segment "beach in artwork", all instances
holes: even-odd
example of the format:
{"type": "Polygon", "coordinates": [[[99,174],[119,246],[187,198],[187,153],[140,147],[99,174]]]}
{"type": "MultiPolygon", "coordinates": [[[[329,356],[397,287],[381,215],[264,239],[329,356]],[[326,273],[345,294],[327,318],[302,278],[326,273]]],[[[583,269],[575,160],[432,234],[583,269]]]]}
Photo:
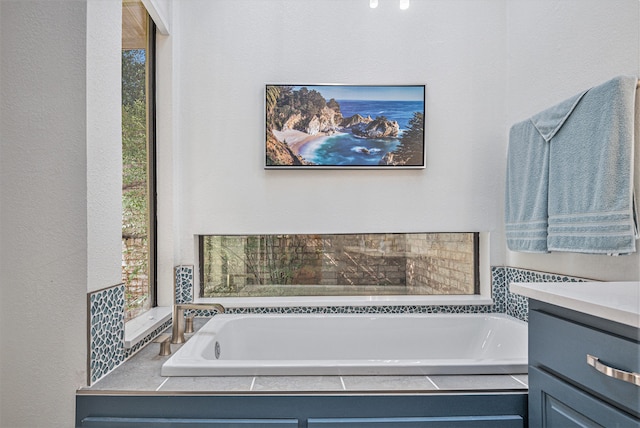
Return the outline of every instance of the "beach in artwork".
{"type": "Polygon", "coordinates": [[[327,136],[322,133],[314,135],[310,135],[302,131],[291,129],[282,131],[274,130],[272,131],[277,140],[287,144],[296,155],[301,155],[302,151],[306,154],[313,153],[313,149],[306,147],[313,145],[318,146],[322,144],[322,140],[327,136]]]}
{"type": "Polygon", "coordinates": [[[393,87],[273,86],[273,104],[267,104],[267,165],[344,166],[388,166],[421,165],[424,161],[424,87],[393,87]],[[331,97],[331,95],[344,96],[351,99],[331,97]]]}

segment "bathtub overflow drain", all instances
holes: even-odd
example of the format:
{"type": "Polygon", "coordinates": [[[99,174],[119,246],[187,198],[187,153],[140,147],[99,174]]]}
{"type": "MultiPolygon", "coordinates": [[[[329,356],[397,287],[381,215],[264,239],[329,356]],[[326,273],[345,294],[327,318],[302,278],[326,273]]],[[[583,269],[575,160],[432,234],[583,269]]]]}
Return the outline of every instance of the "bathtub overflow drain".
{"type": "Polygon", "coordinates": [[[215,346],[215,355],[216,359],[219,359],[221,350],[220,345],[218,341],[216,341],[215,346]]]}

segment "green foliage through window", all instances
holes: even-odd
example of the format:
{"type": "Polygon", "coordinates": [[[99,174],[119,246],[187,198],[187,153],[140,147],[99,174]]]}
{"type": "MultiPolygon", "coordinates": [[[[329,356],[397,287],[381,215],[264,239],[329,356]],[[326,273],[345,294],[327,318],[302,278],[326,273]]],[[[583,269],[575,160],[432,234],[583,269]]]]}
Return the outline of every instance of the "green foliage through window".
{"type": "Polygon", "coordinates": [[[122,110],[122,280],[125,284],[125,321],[154,306],[155,269],[154,250],[155,243],[153,222],[154,192],[153,165],[152,161],[154,141],[153,116],[153,25],[140,1],[128,1],[123,3],[123,40],[121,60],[122,110]]]}

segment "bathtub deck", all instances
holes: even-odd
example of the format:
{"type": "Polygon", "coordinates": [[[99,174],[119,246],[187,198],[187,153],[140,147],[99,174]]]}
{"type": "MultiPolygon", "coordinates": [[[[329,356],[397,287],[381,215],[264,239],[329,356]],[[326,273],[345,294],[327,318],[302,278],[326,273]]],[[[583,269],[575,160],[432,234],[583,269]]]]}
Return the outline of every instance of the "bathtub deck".
{"type": "MultiPolygon", "coordinates": [[[[168,358],[159,356],[159,343],[150,343],[127,361],[90,387],[79,389],[78,394],[131,392],[150,393],[192,392],[220,394],[265,393],[378,393],[385,392],[408,393],[422,392],[426,393],[474,391],[511,392],[526,392],[528,388],[527,374],[483,375],[459,375],[399,376],[256,376],[220,377],[165,377],[160,374],[161,367],[168,358]]],[[[174,353],[182,345],[171,345],[174,353]]]]}

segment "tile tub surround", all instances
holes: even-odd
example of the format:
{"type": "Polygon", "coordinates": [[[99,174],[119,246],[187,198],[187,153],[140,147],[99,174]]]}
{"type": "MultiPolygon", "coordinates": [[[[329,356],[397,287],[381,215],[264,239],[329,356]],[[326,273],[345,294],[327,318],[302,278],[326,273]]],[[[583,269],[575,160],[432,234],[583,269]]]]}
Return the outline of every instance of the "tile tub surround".
{"type": "MultiPolygon", "coordinates": [[[[171,325],[171,320],[162,323],[128,349],[124,344],[125,326],[124,320],[125,284],[120,284],[115,286],[89,293],[87,297],[88,301],[88,321],[89,327],[87,384],[91,385],[98,381],[143,348],[171,325]]],[[[177,266],[174,271],[175,279],[176,301],[180,303],[193,301],[193,266],[177,266]]]]}
{"type": "MultiPolygon", "coordinates": [[[[526,392],[528,385],[527,375],[461,375],[399,376],[237,376],[219,377],[215,376],[197,377],[164,377],[160,375],[160,368],[170,356],[158,356],[159,344],[152,343],[115,369],[112,373],[91,386],[80,390],[79,393],[116,393],[127,391],[162,394],[186,392],[221,393],[229,394],[246,393],[307,393],[318,392],[327,393],[362,392],[429,393],[469,391],[515,391],[526,392]]],[[[202,318],[196,318],[194,325],[197,330],[209,320],[202,318]]],[[[174,354],[182,345],[171,345],[174,354]]]]}
{"type": "MultiPolygon", "coordinates": [[[[436,305],[423,306],[413,305],[391,306],[358,306],[247,308],[229,308],[228,313],[406,313],[504,313],[526,321],[528,310],[528,300],[524,297],[510,293],[507,286],[512,282],[583,282],[588,280],[580,278],[508,267],[492,267],[492,291],[494,305],[458,305],[454,306],[436,305]]],[[[123,284],[89,294],[90,306],[89,315],[90,321],[88,385],[92,385],[125,361],[130,358],[170,325],[166,323],[157,328],[132,348],[124,348],[124,286],[123,284]]],[[[194,267],[190,265],[181,265],[175,267],[175,298],[178,303],[186,303],[194,300],[194,267]]],[[[197,311],[196,316],[207,317],[214,315],[209,311],[197,311]]]]}

